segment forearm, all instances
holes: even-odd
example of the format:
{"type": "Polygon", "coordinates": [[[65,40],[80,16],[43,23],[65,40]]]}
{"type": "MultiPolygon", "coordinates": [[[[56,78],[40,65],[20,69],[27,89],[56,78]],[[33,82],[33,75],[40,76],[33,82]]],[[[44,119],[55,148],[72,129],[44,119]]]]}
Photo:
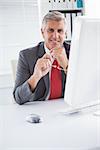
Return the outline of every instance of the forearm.
{"type": "Polygon", "coordinates": [[[27,81],[32,92],[33,92],[36,87],[38,82],[39,82],[40,78],[38,75],[34,75],[34,73],[27,81]]]}
{"type": "Polygon", "coordinates": [[[29,85],[27,81],[25,82],[21,85],[17,87],[15,87],[13,94],[16,102],[21,105],[27,102],[31,101],[32,94],[33,94],[29,87],[29,85]]]}

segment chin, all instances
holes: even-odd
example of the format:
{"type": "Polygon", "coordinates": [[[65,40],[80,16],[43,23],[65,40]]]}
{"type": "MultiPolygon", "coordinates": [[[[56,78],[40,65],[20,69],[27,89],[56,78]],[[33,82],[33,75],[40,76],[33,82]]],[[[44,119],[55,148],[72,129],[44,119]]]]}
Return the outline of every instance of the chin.
{"type": "Polygon", "coordinates": [[[53,44],[49,44],[47,47],[49,50],[55,47],[55,45],[53,44]]]}
{"type": "Polygon", "coordinates": [[[52,45],[51,43],[49,47],[51,47],[51,49],[57,47],[58,47],[62,44],[60,43],[52,43],[52,45]]]}

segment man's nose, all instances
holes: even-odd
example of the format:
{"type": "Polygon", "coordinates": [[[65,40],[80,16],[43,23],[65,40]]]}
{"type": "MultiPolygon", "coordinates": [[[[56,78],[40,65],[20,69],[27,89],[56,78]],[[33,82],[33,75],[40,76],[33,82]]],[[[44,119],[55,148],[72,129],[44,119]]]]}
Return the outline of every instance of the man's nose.
{"type": "Polygon", "coordinates": [[[59,34],[57,31],[54,31],[53,34],[53,38],[58,38],[59,34]]]}

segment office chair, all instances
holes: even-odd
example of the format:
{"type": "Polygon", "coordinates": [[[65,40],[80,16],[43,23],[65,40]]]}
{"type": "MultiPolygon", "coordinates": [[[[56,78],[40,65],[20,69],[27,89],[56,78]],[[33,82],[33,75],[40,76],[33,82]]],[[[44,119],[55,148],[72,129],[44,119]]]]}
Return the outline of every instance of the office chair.
{"type": "Polygon", "coordinates": [[[11,59],[11,66],[12,70],[13,80],[15,81],[16,74],[17,64],[17,60],[13,59],[12,61],[11,59]]]}

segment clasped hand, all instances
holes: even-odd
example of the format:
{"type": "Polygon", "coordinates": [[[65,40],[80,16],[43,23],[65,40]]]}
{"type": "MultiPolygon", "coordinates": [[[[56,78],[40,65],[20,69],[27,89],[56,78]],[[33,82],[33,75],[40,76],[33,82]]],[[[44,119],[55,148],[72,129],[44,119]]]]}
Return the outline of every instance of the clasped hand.
{"type": "Polygon", "coordinates": [[[46,53],[46,54],[43,55],[43,57],[39,58],[36,63],[34,71],[34,75],[35,75],[41,79],[41,78],[47,74],[50,70],[52,66],[53,60],[52,56],[46,53]]]}
{"type": "Polygon", "coordinates": [[[40,79],[44,76],[51,70],[52,64],[55,58],[57,60],[60,66],[64,69],[67,67],[68,63],[68,61],[64,47],[56,47],[52,49],[51,49],[49,54],[47,54],[47,53],[42,56],[44,57],[39,58],[36,63],[34,71],[34,74],[38,76],[37,77],[41,78],[40,79]]]}

